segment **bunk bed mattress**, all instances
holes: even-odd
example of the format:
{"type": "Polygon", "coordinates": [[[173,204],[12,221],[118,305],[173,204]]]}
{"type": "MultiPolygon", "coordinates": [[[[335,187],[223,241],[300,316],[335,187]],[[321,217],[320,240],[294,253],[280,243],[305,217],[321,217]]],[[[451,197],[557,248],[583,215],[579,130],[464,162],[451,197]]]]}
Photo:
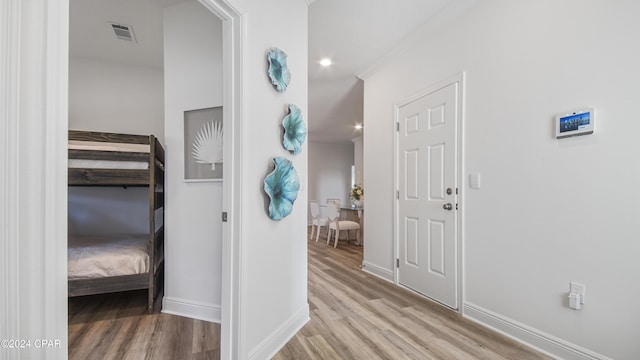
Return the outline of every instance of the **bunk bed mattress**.
{"type": "MultiPolygon", "coordinates": [[[[116,152],[125,152],[148,153],[150,150],[150,146],[146,144],[116,143],[85,141],[70,140],[68,144],[68,149],[73,150],[113,151],[116,152]]],[[[68,159],[68,168],[112,169],[146,170],[150,167],[148,162],[129,161],[105,160],[74,159],[68,159]]]]}
{"type": "Polygon", "coordinates": [[[118,236],[92,236],[74,237],[69,239],[68,258],[68,279],[80,279],[140,274],[148,272],[149,266],[149,258],[147,250],[148,235],[122,235],[118,236]]]}
{"type": "Polygon", "coordinates": [[[149,162],[123,161],[99,160],[91,160],[69,159],[68,162],[68,168],[76,168],[107,169],[117,169],[124,170],[122,169],[139,170],[145,170],[149,169],[149,162]]]}
{"type": "Polygon", "coordinates": [[[92,141],[88,141],[68,140],[68,148],[74,150],[83,150],[106,151],[131,152],[135,152],[148,153],[150,150],[150,145],[146,144],[122,143],[100,142],[92,141]]]}

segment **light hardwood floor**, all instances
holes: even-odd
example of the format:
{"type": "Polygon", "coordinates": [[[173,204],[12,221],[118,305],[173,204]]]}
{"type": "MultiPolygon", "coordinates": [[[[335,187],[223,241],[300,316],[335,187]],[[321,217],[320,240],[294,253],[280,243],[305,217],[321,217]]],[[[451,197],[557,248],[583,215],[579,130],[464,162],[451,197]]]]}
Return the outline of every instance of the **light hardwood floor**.
{"type": "MultiPolygon", "coordinates": [[[[309,241],[309,299],[311,319],[273,359],[437,359],[550,359],[545,356],[463,318],[457,314],[397,286],[362,272],[359,267],[362,262],[362,248],[340,242],[337,250],[321,241],[309,241]]],[[[71,299],[69,310],[69,359],[219,359],[219,325],[165,314],[145,315],[145,293],[132,292],[127,294],[97,296],[71,299]]]]}
{"type": "Polygon", "coordinates": [[[147,290],[72,298],[69,301],[69,360],[99,359],[164,360],[200,360],[220,358],[219,344],[220,334],[220,326],[213,323],[160,313],[148,315],[146,310],[147,300],[147,290]]]}
{"type": "Polygon", "coordinates": [[[309,287],[310,321],[273,359],[487,359],[550,359],[545,356],[463,318],[459,315],[395,285],[360,271],[362,260],[362,248],[340,242],[337,250],[321,241],[309,241],[309,287]]]}

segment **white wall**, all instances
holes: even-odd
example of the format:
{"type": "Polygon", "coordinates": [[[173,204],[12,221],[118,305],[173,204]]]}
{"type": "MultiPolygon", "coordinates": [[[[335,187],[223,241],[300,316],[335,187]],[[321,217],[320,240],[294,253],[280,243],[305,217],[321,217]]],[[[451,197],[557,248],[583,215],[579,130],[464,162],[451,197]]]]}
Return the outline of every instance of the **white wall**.
{"type": "MultiPolygon", "coordinates": [[[[341,199],[341,204],[350,204],[349,193],[351,186],[351,170],[354,160],[354,147],[352,143],[335,143],[317,142],[309,141],[309,161],[308,196],[310,200],[316,200],[321,204],[325,204],[328,198],[336,198],[341,199]]],[[[309,212],[308,221],[311,224],[311,216],[309,212]]],[[[321,213],[322,217],[327,214],[321,213]]]]}
{"type": "Polygon", "coordinates": [[[299,155],[291,155],[282,147],[281,120],[287,113],[287,104],[294,103],[301,109],[303,118],[308,122],[307,39],[307,2],[303,0],[242,0],[242,6],[246,12],[246,49],[244,69],[244,108],[242,132],[242,201],[238,205],[242,212],[242,233],[240,238],[233,241],[241,241],[241,285],[239,297],[239,304],[241,311],[241,358],[265,359],[271,357],[308,319],[307,286],[307,193],[306,189],[308,148],[306,141],[299,155]],[[263,190],[263,180],[272,168],[272,157],[282,156],[292,161],[304,185],[299,193],[291,214],[279,222],[268,219],[266,195],[263,190]],[[270,47],[278,47],[288,54],[288,65],[292,73],[292,80],[286,92],[280,93],[274,90],[266,73],[267,64],[266,53],[270,47]]]}
{"type": "Polygon", "coordinates": [[[162,311],[170,313],[219,322],[220,318],[221,290],[222,182],[188,183],[184,181],[184,111],[211,107],[222,106],[222,33],[221,22],[218,18],[194,0],[166,8],[164,16],[164,45],[166,173],[166,193],[165,228],[166,234],[165,296],[162,311]]]}
{"type": "Polygon", "coordinates": [[[633,300],[640,296],[638,283],[640,244],[636,217],[640,212],[640,193],[635,190],[640,178],[634,146],[640,125],[635,117],[640,49],[635,39],[640,27],[635,18],[640,5],[632,1],[561,1],[515,2],[504,0],[478,1],[468,12],[433,32],[422,32],[414,37],[415,44],[365,80],[365,180],[367,184],[367,211],[365,260],[393,272],[393,174],[393,106],[421,90],[456,73],[466,71],[464,177],[475,171],[482,175],[482,188],[475,191],[460,183],[464,193],[461,205],[464,217],[464,272],[465,314],[533,343],[540,336],[537,346],[567,358],[609,357],[617,359],[636,359],[640,353],[640,343],[631,335],[640,333],[640,311],[633,300]],[[553,115],[580,106],[596,107],[596,134],[557,141],[553,134],[553,115]],[[587,299],[582,311],[567,308],[568,285],[571,280],[587,284],[587,299]],[[558,343],[570,347],[563,351],[558,343]]]}
{"type": "Polygon", "coordinates": [[[353,143],[353,154],[354,159],[353,163],[355,168],[355,183],[360,185],[364,187],[363,177],[364,153],[363,140],[363,136],[359,136],[352,139],[353,143]]]}
{"type": "Polygon", "coordinates": [[[130,187],[126,188],[112,187],[86,187],[69,187],[68,202],[68,231],[70,236],[76,235],[117,234],[149,234],[149,190],[145,187],[130,187]]]}
{"type": "Polygon", "coordinates": [[[87,58],[71,57],[70,61],[69,82],[69,128],[75,130],[87,130],[145,135],[154,134],[164,145],[164,106],[163,73],[161,69],[108,62],[87,58]]]}

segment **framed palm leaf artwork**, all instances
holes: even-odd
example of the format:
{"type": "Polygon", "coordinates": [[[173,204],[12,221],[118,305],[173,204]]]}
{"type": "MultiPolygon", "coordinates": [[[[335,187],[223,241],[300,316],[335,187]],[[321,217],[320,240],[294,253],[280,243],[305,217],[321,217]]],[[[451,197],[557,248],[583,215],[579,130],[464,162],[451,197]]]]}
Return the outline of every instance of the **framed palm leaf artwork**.
{"type": "Polygon", "coordinates": [[[184,151],[185,181],[221,181],[223,177],[223,132],[224,132],[222,107],[215,107],[201,109],[184,111],[184,151]]]}

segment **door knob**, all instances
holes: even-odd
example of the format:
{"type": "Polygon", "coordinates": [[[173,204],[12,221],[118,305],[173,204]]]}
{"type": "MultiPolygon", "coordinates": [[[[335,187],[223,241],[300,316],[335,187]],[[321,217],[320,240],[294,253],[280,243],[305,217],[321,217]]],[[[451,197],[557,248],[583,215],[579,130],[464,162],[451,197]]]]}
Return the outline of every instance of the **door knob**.
{"type": "Polygon", "coordinates": [[[453,207],[451,203],[447,203],[443,205],[443,208],[446,210],[450,210],[448,211],[452,210],[453,207]]]}

